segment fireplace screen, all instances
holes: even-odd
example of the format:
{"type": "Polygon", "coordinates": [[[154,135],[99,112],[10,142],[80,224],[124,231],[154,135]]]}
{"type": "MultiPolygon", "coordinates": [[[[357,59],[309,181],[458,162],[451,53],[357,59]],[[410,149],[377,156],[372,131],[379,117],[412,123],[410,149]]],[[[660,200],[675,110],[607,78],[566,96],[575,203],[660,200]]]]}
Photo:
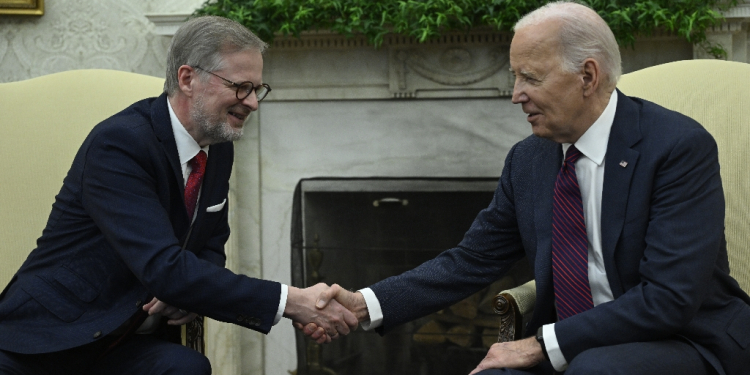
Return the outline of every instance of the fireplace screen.
{"type": "MultiPolygon", "coordinates": [[[[292,285],[305,288],[318,282],[336,283],[350,290],[360,289],[388,277],[409,270],[459,243],[477,213],[490,204],[497,182],[497,178],[473,179],[413,179],[373,178],[351,179],[319,178],[300,181],[295,192],[292,229],[292,285]]],[[[383,336],[360,329],[330,344],[318,345],[297,332],[298,375],[335,374],[429,374],[434,375],[467,374],[481,361],[490,345],[496,341],[499,320],[492,312],[491,300],[498,291],[529,280],[532,274],[524,260],[505,277],[484,290],[444,310],[401,326],[383,336]]]]}

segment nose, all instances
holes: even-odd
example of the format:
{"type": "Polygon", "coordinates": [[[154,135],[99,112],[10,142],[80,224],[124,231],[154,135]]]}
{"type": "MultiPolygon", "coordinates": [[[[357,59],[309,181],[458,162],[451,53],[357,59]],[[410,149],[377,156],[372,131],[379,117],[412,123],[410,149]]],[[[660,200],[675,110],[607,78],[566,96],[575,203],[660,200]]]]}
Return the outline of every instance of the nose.
{"type": "Polygon", "coordinates": [[[248,107],[253,111],[254,111],[258,110],[259,104],[255,90],[253,90],[246,98],[241,101],[242,104],[248,107]]]}
{"type": "Polygon", "coordinates": [[[529,99],[524,90],[523,89],[523,83],[519,82],[519,78],[518,77],[515,81],[513,90],[512,99],[512,103],[515,104],[523,103],[528,101],[529,99]]]}

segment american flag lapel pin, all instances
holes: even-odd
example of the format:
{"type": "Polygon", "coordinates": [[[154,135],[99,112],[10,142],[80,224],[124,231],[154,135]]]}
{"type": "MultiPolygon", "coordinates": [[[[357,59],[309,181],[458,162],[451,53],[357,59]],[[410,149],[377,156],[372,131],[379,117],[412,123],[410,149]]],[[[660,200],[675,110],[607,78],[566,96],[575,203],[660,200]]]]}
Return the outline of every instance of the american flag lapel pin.
{"type": "Polygon", "coordinates": [[[627,167],[628,163],[627,162],[623,160],[623,161],[620,162],[619,165],[624,168],[627,167]]]}

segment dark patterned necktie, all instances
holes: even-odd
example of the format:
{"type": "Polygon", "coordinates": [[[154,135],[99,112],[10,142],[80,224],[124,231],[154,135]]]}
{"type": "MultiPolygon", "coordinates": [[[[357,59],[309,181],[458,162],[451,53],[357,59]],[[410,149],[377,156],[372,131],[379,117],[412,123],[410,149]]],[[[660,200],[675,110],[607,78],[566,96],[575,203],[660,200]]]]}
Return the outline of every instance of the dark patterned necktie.
{"type": "Polygon", "coordinates": [[[201,185],[205,172],[207,156],[205,152],[201,150],[194,158],[189,161],[189,163],[192,169],[186,185],[184,194],[186,209],[191,222],[194,214],[201,185]]]}
{"type": "Polygon", "coordinates": [[[585,224],[581,194],[576,175],[575,163],[581,154],[575,146],[571,146],[567,152],[564,163],[558,175],[554,188],[552,253],[554,290],[558,316],[560,320],[593,308],[592,296],[588,276],[588,242],[585,224]]]}

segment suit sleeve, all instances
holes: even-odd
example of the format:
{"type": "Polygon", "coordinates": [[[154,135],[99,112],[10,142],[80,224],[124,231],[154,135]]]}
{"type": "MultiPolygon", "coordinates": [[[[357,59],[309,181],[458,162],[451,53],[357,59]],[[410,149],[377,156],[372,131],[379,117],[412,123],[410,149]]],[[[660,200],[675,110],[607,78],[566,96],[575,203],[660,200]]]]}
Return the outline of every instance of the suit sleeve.
{"type": "Polygon", "coordinates": [[[510,172],[514,150],[510,150],[505,167],[492,201],[487,208],[480,212],[458,246],[444,252],[414,269],[374,284],[370,288],[375,294],[381,306],[383,314],[382,326],[376,329],[381,334],[401,324],[421,317],[447,307],[469,296],[503,276],[524,254],[515,217],[510,179],[510,172]]]}
{"type": "MultiPolygon", "coordinates": [[[[278,308],[281,288],[279,283],[237,275],[219,265],[223,260],[223,250],[218,249],[228,235],[228,227],[224,224],[210,240],[207,249],[200,253],[200,257],[189,251],[182,250],[175,235],[168,215],[159,198],[156,175],[167,172],[158,161],[163,157],[163,149],[150,146],[156,143],[136,127],[104,127],[91,142],[86,152],[82,181],[81,202],[87,213],[91,216],[109,244],[141,283],[156,297],[172,305],[216,319],[241,325],[266,333],[270,330],[278,308]]],[[[226,210],[221,219],[226,224],[226,210]]]]}
{"type": "Polygon", "coordinates": [[[660,145],[665,151],[647,167],[650,181],[639,180],[633,183],[651,183],[650,196],[644,200],[647,205],[641,218],[628,217],[616,251],[642,255],[638,265],[631,272],[637,272],[635,279],[641,280],[613,301],[599,305],[593,309],[556,323],[555,330],[561,349],[568,362],[587,349],[624,343],[664,339],[674,336],[694,318],[709,292],[711,278],[723,241],[724,200],[719,171],[717,147],[711,136],[702,128],[695,127],[684,131],[673,143],[660,145]],[[645,223],[643,229],[636,223],[645,223]]]}

